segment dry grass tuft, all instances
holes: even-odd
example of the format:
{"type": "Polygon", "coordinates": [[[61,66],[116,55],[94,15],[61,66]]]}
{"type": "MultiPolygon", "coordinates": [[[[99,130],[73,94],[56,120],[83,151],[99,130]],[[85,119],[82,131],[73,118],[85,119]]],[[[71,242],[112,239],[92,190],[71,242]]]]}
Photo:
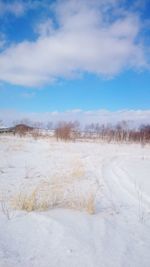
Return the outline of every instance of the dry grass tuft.
{"type": "Polygon", "coordinates": [[[58,208],[73,209],[81,211],[85,211],[91,214],[95,214],[95,197],[97,188],[95,184],[93,187],[93,184],[90,185],[85,176],[85,170],[81,160],[77,159],[73,162],[73,166],[66,174],[62,173],[61,175],[56,175],[50,178],[50,182],[43,180],[35,187],[29,190],[27,187],[25,191],[25,189],[16,196],[11,200],[12,206],[16,209],[25,210],[29,212],[32,211],[44,211],[49,209],[58,208]]]}
{"type": "Polygon", "coordinates": [[[76,179],[79,178],[84,177],[85,173],[85,170],[82,164],[81,163],[77,163],[77,164],[73,169],[71,173],[71,177],[76,179]]]}
{"type": "Polygon", "coordinates": [[[13,198],[12,197],[11,203],[13,207],[13,208],[23,210],[25,210],[29,212],[35,210],[36,210],[36,188],[34,191],[29,194],[22,193],[22,192],[18,194],[18,195],[13,198]]]}
{"type": "Polygon", "coordinates": [[[86,207],[86,211],[90,214],[94,214],[95,212],[95,197],[92,193],[90,197],[89,195],[89,198],[87,200],[86,207]]]}
{"type": "Polygon", "coordinates": [[[88,194],[85,196],[82,195],[82,193],[78,194],[77,193],[74,187],[71,184],[71,190],[69,190],[70,184],[68,183],[60,183],[54,182],[56,183],[41,182],[31,193],[25,194],[26,193],[21,193],[13,198],[11,203],[12,203],[13,208],[23,210],[25,210],[29,212],[34,211],[44,211],[49,209],[58,208],[73,209],[81,211],[85,211],[89,213],[90,214],[94,214],[95,212],[95,195],[92,193],[88,194]]]}

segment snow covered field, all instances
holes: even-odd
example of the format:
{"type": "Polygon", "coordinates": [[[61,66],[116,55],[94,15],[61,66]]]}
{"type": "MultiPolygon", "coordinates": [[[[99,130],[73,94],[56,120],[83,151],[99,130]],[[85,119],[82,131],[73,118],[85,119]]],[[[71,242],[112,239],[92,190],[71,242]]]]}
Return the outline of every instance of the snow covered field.
{"type": "Polygon", "coordinates": [[[85,267],[150,267],[150,146],[142,147],[136,144],[127,145],[119,144],[57,142],[51,139],[35,140],[31,138],[20,138],[8,136],[0,136],[0,197],[1,203],[0,210],[0,267],[85,267]]]}

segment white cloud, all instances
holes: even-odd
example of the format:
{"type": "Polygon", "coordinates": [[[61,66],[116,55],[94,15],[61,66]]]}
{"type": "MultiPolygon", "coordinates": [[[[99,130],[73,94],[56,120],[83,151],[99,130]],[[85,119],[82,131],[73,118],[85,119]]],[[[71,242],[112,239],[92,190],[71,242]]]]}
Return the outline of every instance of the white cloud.
{"type": "Polygon", "coordinates": [[[18,0],[10,2],[0,1],[0,15],[5,15],[7,13],[14,14],[12,15],[18,16],[22,16],[24,13],[26,9],[26,5],[21,1],[16,1],[18,0]]]}
{"type": "Polygon", "coordinates": [[[54,27],[52,19],[47,19],[47,20],[40,23],[36,26],[35,31],[39,36],[45,38],[43,37],[49,36],[54,33],[54,27]]]}
{"type": "Polygon", "coordinates": [[[0,49],[3,49],[6,43],[6,37],[4,33],[0,33],[0,49]]]}
{"type": "Polygon", "coordinates": [[[9,47],[0,54],[0,80],[2,81],[25,86],[39,86],[51,82],[60,78],[69,78],[83,72],[87,72],[92,73],[106,77],[112,77],[127,68],[131,68],[138,69],[146,67],[147,63],[144,54],[144,49],[141,44],[136,41],[141,28],[141,24],[137,14],[126,12],[118,7],[118,1],[108,0],[107,1],[99,0],[92,1],[88,0],[84,1],[74,0],[69,1],[63,0],[56,3],[53,10],[57,24],[55,28],[51,18],[37,26],[37,30],[40,35],[37,40],[33,42],[25,41],[9,47]],[[115,19],[112,21],[113,14],[115,19]],[[118,16],[115,18],[116,12],[118,16]],[[110,5],[112,8],[110,12],[110,5]]]}
{"type": "Polygon", "coordinates": [[[106,124],[112,123],[113,125],[121,121],[127,121],[130,127],[137,127],[142,124],[150,124],[150,110],[126,110],[114,111],[114,112],[107,110],[96,110],[86,111],[78,109],[74,110],[73,110],[61,112],[56,111],[50,112],[37,113],[35,112],[31,113],[27,112],[20,112],[13,110],[0,110],[0,120],[2,120],[4,124],[9,125],[13,123],[15,121],[26,120],[24,119],[29,120],[33,122],[41,122],[46,124],[50,121],[54,123],[54,124],[60,121],[73,121],[77,120],[78,121],[83,125],[91,123],[95,123],[106,124]]]}

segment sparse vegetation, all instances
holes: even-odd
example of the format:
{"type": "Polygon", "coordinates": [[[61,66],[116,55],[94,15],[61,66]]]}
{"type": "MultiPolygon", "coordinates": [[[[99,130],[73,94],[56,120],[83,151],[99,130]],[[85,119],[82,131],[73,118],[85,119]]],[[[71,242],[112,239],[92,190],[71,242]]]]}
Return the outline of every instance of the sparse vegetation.
{"type": "Polygon", "coordinates": [[[55,129],[55,136],[57,140],[71,140],[75,141],[76,139],[81,140],[99,140],[104,141],[109,143],[112,142],[124,142],[129,143],[133,142],[140,143],[143,145],[150,142],[150,125],[143,125],[136,129],[129,127],[127,122],[126,121],[122,121],[114,125],[109,124],[105,125],[102,125],[98,123],[92,123],[88,125],[85,126],[84,130],[79,129],[79,123],[77,122],[60,122],[55,129]]]}
{"type": "Polygon", "coordinates": [[[49,209],[57,208],[74,209],[87,212],[91,214],[95,213],[95,197],[97,188],[95,186],[88,191],[83,196],[82,192],[78,193],[76,186],[80,186],[79,184],[85,181],[85,171],[83,166],[80,161],[77,161],[71,171],[69,175],[63,176],[59,175],[52,178],[50,182],[43,180],[36,186],[29,191],[24,188],[24,189],[12,198],[11,203],[12,207],[16,209],[25,210],[29,212],[37,210],[42,211],[49,209]]]}
{"type": "Polygon", "coordinates": [[[59,140],[66,140],[64,141],[71,140],[75,140],[78,136],[79,138],[79,123],[77,122],[59,122],[55,130],[55,136],[57,139],[57,140],[61,139],[59,140]]]}
{"type": "Polygon", "coordinates": [[[3,213],[9,221],[11,217],[10,214],[10,208],[9,208],[7,203],[3,201],[1,201],[1,208],[3,213]]]}
{"type": "Polygon", "coordinates": [[[13,131],[15,136],[16,134],[19,135],[20,137],[24,136],[33,131],[33,127],[23,124],[18,124],[14,127],[13,131]]]}
{"type": "Polygon", "coordinates": [[[40,122],[33,123],[29,121],[29,125],[23,123],[17,124],[14,127],[3,129],[0,133],[14,133],[14,135],[18,135],[21,137],[28,135],[32,136],[35,140],[46,137],[46,138],[55,137],[57,141],[61,140],[66,141],[77,141],[75,140],[82,141],[103,141],[108,143],[112,142],[123,143],[121,142],[130,143],[139,143],[143,146],[148,143],[150,143],[150,124],[142,125],[138,128],[131,126],[131,122],[123,121],[117,123],[113,125],[109,124],[92,123],[85,125],[85,127],[81,126],[78,121],[72,121],[68,122],[64,121],[59,121],[61,122],[55,124],[50,121],[46,126],[40,122]]]}
{"type": "Polygon", "coordinates": [[[12,197],[11,203],[12,207],[16,209],[25,210],[29,212],[34,211],[44,211],[49,209],[58,208],[73,209],[81,211],[85,211],[89,213],[90,214],[94,214],[95,212],[95,195],[93,191],[85,196],[81,195],[83,194],[77,195],[75,189],[71,188],[71,191],[69,191],[70,184],[67,182],[68,183],[62,182],[61,184],[57,184],[57,182],[53,183],[53,184],[46,182],[42,182],[34,189],[29,193],[21,192],[13,198],[12,197]]]}

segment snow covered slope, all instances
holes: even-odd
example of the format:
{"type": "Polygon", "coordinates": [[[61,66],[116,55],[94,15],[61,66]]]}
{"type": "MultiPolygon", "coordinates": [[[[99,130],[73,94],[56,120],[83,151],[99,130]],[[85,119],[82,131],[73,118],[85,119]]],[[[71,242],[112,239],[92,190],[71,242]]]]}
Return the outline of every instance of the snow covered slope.
{"type": "Polygon", "coordinates": [[[76,267],[111,267],[150,267],[150,261],[150,150],[149,146],[117,144],[91,143],[65,143],[47,139],[34,140],[30,138],[21,138],[5,136],[0,136],[0,198],[1,202],[0,221],[0,267],[76,267]],[[23,194],[30,194],[41,187],[43,189],[36,194],[37,202],[46,197],[46,201],[51,201],[42,211],[36,207],[28,213],[25,209],[20,209],[19,205],[14,207],[13,203],[17,196],[23,194]],[[92,203],[93,215],[89,214],[91,210],[91,196],[95,199],[92,203]],[[57,186],[57,190],[51,190],[57,186]]]}

